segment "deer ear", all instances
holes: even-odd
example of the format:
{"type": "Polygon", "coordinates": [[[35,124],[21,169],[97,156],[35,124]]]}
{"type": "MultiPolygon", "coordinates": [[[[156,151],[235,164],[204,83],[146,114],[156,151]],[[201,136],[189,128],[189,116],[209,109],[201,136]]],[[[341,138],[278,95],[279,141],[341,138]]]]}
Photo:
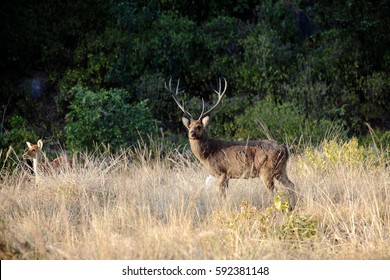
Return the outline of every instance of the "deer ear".
{"type": "Polygon", "coordinates": [[[202,118],[202,123],[205,128],[208,124],[210,119],[210,117],[209,116],[206,116],[202,118]]]}
{"type": "Polygon", "coordinates": [[[43,145],[43,144],[42,140],[38,140],[37,144],[39,149],[42,149],[43,145]]]}
{"type": "Polygon", "coordinates": [[[182,118],[182,122],[185,127],[188,128],[189,128],[190,120],[191,119],[187,119],[189,118],[183,116],[182,118]]]}
{"type": "Polygon", "coordinates": [[[32,144],[31,143],[27,141],[26,144],[28,147],[29,148],[31,148],[32,144]]]}

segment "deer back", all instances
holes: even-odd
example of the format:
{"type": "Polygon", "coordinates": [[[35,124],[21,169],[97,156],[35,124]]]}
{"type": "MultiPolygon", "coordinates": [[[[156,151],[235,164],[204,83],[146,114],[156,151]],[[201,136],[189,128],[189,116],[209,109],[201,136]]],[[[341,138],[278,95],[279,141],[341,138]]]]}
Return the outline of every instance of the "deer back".
{"type": "Polygon", "coordinates": [[[269,172],[277,173],[279,168],[286,164],[288,157],[288,152],[285,146],[271,140],[267,140],[232,142],[207,138],[200,141],[190,139],[191,150],[198,159],[212,175],[217,176],[224,174],[231,178],[244,178],[257,177],[263,170],[269,172]]]}

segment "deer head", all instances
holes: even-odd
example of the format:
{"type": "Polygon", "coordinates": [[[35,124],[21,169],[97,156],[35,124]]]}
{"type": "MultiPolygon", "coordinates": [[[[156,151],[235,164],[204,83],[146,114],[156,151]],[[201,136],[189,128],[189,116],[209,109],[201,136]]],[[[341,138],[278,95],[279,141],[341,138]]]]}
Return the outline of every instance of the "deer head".
{"type": "Polygon", "coordinates": [[[225,93],[227,88],[227,83],[225,78],[224,81],[225,84],[222,92],[221,79],[219,79],[219,89],[214,91],[218,96],[218,101],[205,112],[205,104],[202,98],[202,111],[198,119],[195,120],[191,114],[186,110],[184,106],[184,102],[180,102],[178,99],[179,94],[183,91],[179,91],[179,86],[180,80],[178,80],[175,92],[172,89],[172,84],[171,86],[172,79],[170,79],[168,86],[165,84],[166,89],[170,92],[173,98],[178,106],[183,112],[186,115],[182,117],[182,122],[184,126],[188,129],[189,137],[192,140],[198,140],[202,138],[205,134],[205,128],[209,122],[210,118],[209,115],[220,103],[225,93]]]}
{"type": "Polygon", "coordinates": [[[184,126],[188,129],[189,134],[189,138],[192,140],[198,140],[202,138],[205,133],[205,128],[207,125],[209,121],[209,116],[205,116],[200,120],[190,120],[186,117],[182,117],[182,121],[184,126]]]}
{"type": "Polygon", "coordinates": [[[26,142],[27,146],[28,146],[28,150],[27,152],[23,154],[23,159],[31,160],[31,161],[35,160],[40,161],[42,160],[44,156],[42,150],[43,144],[42,140],[38,140],[37,144],[31,144],[30,142],[26,142]]]}

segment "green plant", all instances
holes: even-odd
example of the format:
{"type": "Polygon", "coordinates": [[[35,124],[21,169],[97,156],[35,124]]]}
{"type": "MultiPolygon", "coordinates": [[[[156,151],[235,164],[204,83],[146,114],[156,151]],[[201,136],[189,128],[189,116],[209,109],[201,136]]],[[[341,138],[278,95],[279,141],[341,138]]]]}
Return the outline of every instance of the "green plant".
{"type": "Polygon", "coordinates": [[[365,147],[359,144],[357,138],[353,138],[347,141],[339,140],[329,140],[325,139],[321,144],[319,148],[306,147],[303,155],[304,163],[312,168],[323,170],[327,170],[338,167],[340,165],[353,169],[358,169],[363,166],[366,168],[371,168],[383,164],[386,156],[384,152],[378,153],[375,147],[365,147]]]}
{"type": "Polygon", "coordinates": [[[248,139],[271,138],[291,145],[300,144],[299,142],[303,142],[302,144],[311,144],[316,145],[324,139],[328,137],[343,136],[343,126],[341,122],[337,121],[330,121],[325,119],[315,120],[306,117],[300,112],[299,108],[292,103],[287,102],[281,103],[276,103],[269,95],[266,98],[258,102],[253,106],[248,107],[243,114],[238,116],[235,120],[237,130],[235,134],[235,139],[248,139]],[[304,136],[304,140],[299,138],[304,136]]]}
{"type": "Polygon", "coordinates": [[[24,118],[19,115],[14,115],[16,116],[12,116],[9,122],[10,129],[6,130],[0,134],[0,149],[6,149],[11,145],[17,154],[21,154],[26,148],[26,141],[31,141],[33,142],[38,140],[38,136],[36,134],[34,129],[24,118]]]}
{"type": "Polygon", "coordinates": [[[232,140],[236,138],[237,132],[240,128],[236,123],[236,118],[241,115],[250,104],[250,101],[245,98],[234,97],[230,98],[227,98],[222,101],[222,104],[220,109],[213,112],[211,119],[211,124],[208,128],[211,136],[217,138],[228,140],[232,140]]]}
{"type": "Polygon", "coordinates": [[[66,139],[69,148],[73,150],[90,149],[96,144],[104,143],[110,145],[113,149],[118,149],[123,146],[129,146],[135,144],[139,138],[145,137],[148,134],[153,134],[156,130],[156,121],[153,119],[145,101],[134,104],[128,104],[127,99],[129,95],[127,91],[118,89],[102,90],[95,92],[82,87],[76,87],[72,89],[75,99],[71,102],[70,111],[66,116],[67,123],[65,127],[66,139]]]}
{"type": "Polygon", "coordinates": [[[67,70],[60,82],[60,93],[56,99],[57,103],[68,101],[73,97],[67,94],[71,88],[77,85],[82,85],[95,90],[110,84],[111,80],[111,67],[117,58],[119,52],[118,48],[120,37],[118,30],[114,28],[107,28],[99,35],[94,34],[85,37],[85,40],[74,50],[74,64],[78,67],[72,67],[67,70]]]}
{"type": "Polygon", "coordinates": [[[240,82],[240,86],[237,90],[237,94],[241,95],[245,95],[249,94],[264,97],[267,95],[279,96],[281,92],[281,86],[288,78],[287,68],[284,66],[290,63],[291,55],[290,46],[282,43],[279,34],[268,26],[263,24],[257,24],[248,34],[245,38],[239,40],[239,45],[241,50],[241,55],[231,73],[233,79],[240,82]]]}
{"type": "Polygon", "coordinates": [[[20,162],[20,157],[26,149],[26,141],[35,141],[39,139],[33,127],[24,119],[20,115],[16,115],[11,117],[8,124],[10,128],[5,130],[0,133],[0,168],[6,170],[10,169],[11,170],[15,168],[20,162]]]}
{"type": "Polygon", "coordinates": [[[272,205],[263,210],[260,210],[253,206],[251,206],[247,200],[241,202],[239,211],[233,211],[225,212],[219,211],[214,215],[214,219],[219,222],[223,231],[226,245],[233,245],[236,240],[244,240],[246,236],[257,236],[262,239],[273,237],[283,240],[295,242],[313,238],[317,232],[317,222],[309,217],[300,213],[298,210],[290,212],[286,194],[282,191],[277,191],[272,205]]]}

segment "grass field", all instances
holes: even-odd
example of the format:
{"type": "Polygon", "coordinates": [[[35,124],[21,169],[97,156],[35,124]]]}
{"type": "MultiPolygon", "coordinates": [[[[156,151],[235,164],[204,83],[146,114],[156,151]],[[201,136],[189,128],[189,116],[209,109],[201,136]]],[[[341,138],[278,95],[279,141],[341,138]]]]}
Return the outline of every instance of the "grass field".
{"type": "Polygon", "coordinates": [[[33,175],[21,161],[13,171],[3,168],[0,186],[0,259],[390,259],[390,171],[386,160],[388,149],[375,153],[360,147],[353,141],[341,143],[334,141],[326,141],[316,148],[308,148],[299,155],[293,154],[289,163],[289,177],[294,181],[299,199],[298,207],[292,212],[288,212],[283,192],[274,197],[265,189],[260,179],[232,180],[228,190],[227,201],[220,201],[216,187],[205,188],[204,183],[208,175],[199,163],[193,159],[190,152],[158,147],[149,149],[145,146],[115,155],[81,155],[76,161],[75,166],[57,173],[43,175],[36,186],[33,175]]]}

